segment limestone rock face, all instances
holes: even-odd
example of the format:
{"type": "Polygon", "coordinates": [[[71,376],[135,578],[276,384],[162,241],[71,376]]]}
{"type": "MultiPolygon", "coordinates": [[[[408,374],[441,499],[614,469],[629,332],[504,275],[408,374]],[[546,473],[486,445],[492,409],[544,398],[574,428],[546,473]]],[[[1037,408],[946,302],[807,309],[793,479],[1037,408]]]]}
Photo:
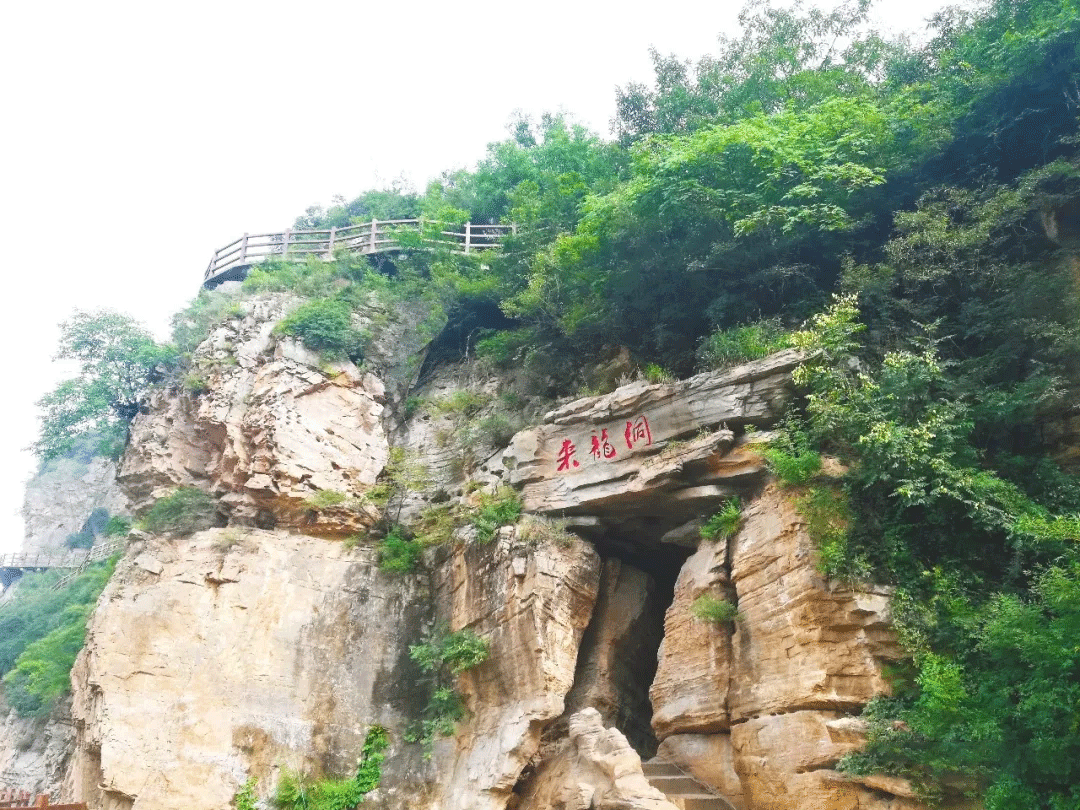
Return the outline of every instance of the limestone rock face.
{"type": "Polygon", "coordinates": [[[803,357],[793,349],[725,371],[699,375],[669,384],[630,383],[605,396],[578,400],[546,414],[541,425],[518,433],[503,457],[513,484],[521,487],[525,507],[530,511],[611,518],[630,516],[662,518],[668,528],[697,516],[705,507],[732,493],[731,484],[762,472],[761,458],[738,447],[732,427],[769,425],[778,418],[790,393],[790,373],[803,357]]]}
{"type": "MultiPolygon", "coordinates": [[[[378,723],[395,730],[395,745],[399,745],[406,714],[417,701],[400,637],[417,637],[424,614],[414,583],[380,574],[369,551],[348,552],[341,543],[286,533],[214,528],[182,540],[151,539],[134,544],[118,566],[88,627],[87,643],[75,666],[73,715],[78,735],[69,794],[84,797],[91,806],[188,810],[192,807],[227,808],[240,784],[253,775],[265,791],[277,781],[281,766],[316,775],[350,773],[369,726],[378,723]]],[[[392,751],[383,771],[403,791],[422,769],[416,751],[392,751]]],[[[387,796],[382,807],[398,806],[387,796]]]]}
{"type": "Polygon", "coordinates": [[[332,490],[347,496],[360,496],[374,481],[388,459],[389,446],[383,426],[385,388],[380,379],[348,363],[324,364],[294,340],[274,338],[273,329],[294,302],[280,296],[252,301],[248,314],[219,326],[199,348],[193,361],[197,373],[206,374],[203,393],[159,391],[132,425],[130,448],[124,458],[119,479],[140,507],[178,485],[199,486],[220,495],[236,521],[264,525],[304,526],[305,532],[346,535],[368,526],[376,518],[372,508],[339,509],[327,515],[307,509],[304,501],[320,490],[332,490]]]}
{"type": "Polygon", "coordinates": [[[755,810],[810,807],[886,809],[908,807],[909,795],[884,799],[880,783],[872,791],[832,770],[841,756],[862,743],[842,712],[857,711],[871,698],[888,690],[881,671],[884,663],[899,658],[900,650],[890,625],[887,589],[850,590],[829,585],[816,570],[813,545],[789,495],[773,484],[744,508],[741,528],[727,543],[703,543],[680,572],[673,603],[668,611],[658,673],[651,690],[660,754],[720,791],[737,806],[755,810]],[[735,603],[739,616],[732,624],[716,625],[693,618],[691,605],[702,594],[722,596],[735,603]]]}
{"type": "Polygon", "coordinates": [[[62,700],[47,718],[24,718],[8,708],[0,695],[0,789],[5,786],[37,795],[48,794],[55,799],[61,795],[65,774],[73,747],[74,731],[70,718],[70,700],[62,700]]]}
{"type": "Polygon", "coordinates": [[[488,660],[459,678],[471,717],[459,726],[457,738],[437,744],[435,760],[443,776],[440,805],[441,810],[479,810],[504,808],[521,773],[538,748],[542,729],[562,714],[566,695],[573,683],[578,649],[597,596],[601,566],[599,558],[590,545],[576,538],[560,543],[521,541],[513,530],[501,531],[494,545],[459,545],[436,575],[438,599],[453,631],[468,628],[491,642],[488,660]]]}
{"type": "Polygon", "coordinates": [[[732,662],[731,630],[729,626],[717,626],[695,616],[691,609],[698,597],[726,598],[728,594],[727,542],[722,540],[714,543],[703,542],[682,568],[676,583],[674,599],[666,614],[664,638],[659,654],[659,667],[650,689],[653,712],[652,724],[659,740],[677,734],[725,731],[731,725],[728,704],[732,662]]]}
{"type": "Polygon", "coordinates": [[[74,459],[57,459],[49,463],[43,471],[28,482],[25,491],[22,513],[25,523],[25,537],[22,548],[24,553],[64,554],[69,551],[65,543],[68,536],[79,531],[94,509],[105,508],[112,514],[122,514],[128,511],[128,500],[116,483],[116,464],[108,459],[97,457],[85,463],[74,459]]]}
{"type": "Polygon", "coordinates": [[[730,709],[733,720],[741,720],[767,713],[803,709],[844,710],[856,711],[874,696],[887,691],[881,664],[900,658],[901,652],[890,622],[888,588],[854,590],[827,583],[817,571],[813,545],[793,501],[773,485],[745,509],[743,528],[733,539],[731,578],[736,588],[741,625],[753,631],[734,633],[733,680],[730,709]]]}
{"type": "Polygon", "coordinates": [[[680,810],[649,784],[642,772],[641,761],[620,730],[604,727],[600,714],[596,709],[586,708],[570,717],[568,738],[558,755],[549,760],[520,805],[521,810],[680,810]]]}

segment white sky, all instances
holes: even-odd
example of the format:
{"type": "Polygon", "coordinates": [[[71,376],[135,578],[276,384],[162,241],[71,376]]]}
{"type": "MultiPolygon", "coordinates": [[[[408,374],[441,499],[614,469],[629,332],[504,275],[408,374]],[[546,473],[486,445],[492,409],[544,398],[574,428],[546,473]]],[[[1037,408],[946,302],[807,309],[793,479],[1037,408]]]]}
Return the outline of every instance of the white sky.
{"type": "MultiPolygon", "coordinates": [[[[244,233],[286,228],[307,206],[388,183],[402,173],[419,187],[443,169],[473,164],[489,142],[503,138],[512,113],[563,110],[606,137],[617,85],[652,79],[648,47],[694,59],[714,51],[716,34],[734,31],[739,4],[676,0],[647,4],[619,0],[551,0],[543,4],[430,2],[372,3],[237,1],[58,0],[7,4],[0,38],[0,226],[8,303],[0,324],[4,386],[0,440],[0,553],[16,548],[22,540],[22,486],[35,465],[25,448],[37,433],[35,402],[61,378],[52,361],[59,323],[75,309],[113,308],[136,316],[165,338],[168,318],[195,294],[213,250],[244,233]]],[[[941,0],[878,0],[879,16],[894,30],[916,30],[941,0]]]]}

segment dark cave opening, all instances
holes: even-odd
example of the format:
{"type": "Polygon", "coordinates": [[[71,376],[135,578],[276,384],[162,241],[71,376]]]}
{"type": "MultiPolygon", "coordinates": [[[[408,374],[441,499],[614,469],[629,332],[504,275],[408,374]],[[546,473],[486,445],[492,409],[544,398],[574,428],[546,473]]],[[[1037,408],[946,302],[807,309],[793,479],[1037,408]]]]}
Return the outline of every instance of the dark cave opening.
{"type": "Polygon", "coordinates": [[[553,732],[557,736],[566,733],[565,721],[573,713],[590,706],[600,711],[606,725],[618,728],[642,758],[647,759],[655,755],[658,742],[652,730],[652,707],[648,693],[657,670],[659,648],[663,639],[665,614],[674,599],[674,588],[681,567],[691,553],[689,548],[657,543],[653,548],[631,548],[611,536],[593,542],[603,561],[600,591],[580,646],[574,684],[567,696],[564,720],[553,732]]]}
{"type": "Polygon", "coordinates": [[[459,303],[450,316],[447,324],[431,343],[420,372],[419,379],[424,380],[434,368],[442,364],[456,362],[470,354],[477,340],[484,330],[500,330],[513,329],[518,325],[516,321],[506,316],[493,301],[481,300],[467,300],[459,303]]]}

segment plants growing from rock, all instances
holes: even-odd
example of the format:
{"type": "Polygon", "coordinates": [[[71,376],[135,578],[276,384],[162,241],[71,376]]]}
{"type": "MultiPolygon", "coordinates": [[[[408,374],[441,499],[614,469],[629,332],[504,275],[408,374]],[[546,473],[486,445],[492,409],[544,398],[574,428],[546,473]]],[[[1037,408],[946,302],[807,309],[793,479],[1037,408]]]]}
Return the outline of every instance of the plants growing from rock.
{"type": "Polygon", "coordinates": [[[810,440],[804,429],[796,422],[789,418],[762,453],[772,472],[783,485],[796,487],[804,485],[811,481],[820,470],[822,465],[821,455],[810,446],[810,440]]]}
{"type": "Polygon", "coordinates": [[[476,542],[487,543],[494,539],[496,533],[500,527],[514,523],[521,513],[522,505],[516,493],[508,487],[501,487],[494,493],[489,495],[484,493],[480,494],[481,503],[472,515],[471,522],[476,532],[476,542]]]}
{"type": "Polygon", "coordinates": [[[742,618],[735,605],[726,599],[707,594],[700,594],[691,605],[691,613],[698,619],[716,624],[724,624],[737,621],[742,618]]]}
{"type": "Polygon", "coordinates": [[[453,733],[456,722],[465,716],[465,706],[455,687],[456,676],[482,664],[490,655],[490,646],[487,640],[467,629],[449,632],[444,628],[436,628],[430,632],[420,644],[410,646],[409,654],[422,673],[428,676],[431,696],[421,719],[406,738],[413,742],[420,742],[424,747],[426,756],[430,756],[435,740],[453,733]]]}
{"type": "Polygon", "coordinates": [[[716,370],[761,358],[792,345],[790,334],[783,329],[777,319],[770,319],[751,324],[717,330],[702,340],[696,353],[699,368],[703,370],[716,370]]]}
{"type": "Polygon", "coordinates": [[[364,335],[352,325],[352,307],[345,301],[339,298],[316,298],[302,304],[274,328],[276,332],[297,337],[310,349],[319,353],[328,360],[352,360],[359,363],[363,358],[364,335]]]}
{"type": "Polygon", "coordinates": [[[379,566],[381,570],[395,574],[408,574],[416,571],[422,558],[423,544],[417,540],[406,538],[404,529],[396,525],[379,544],[378,552],[379,566]]]}
{"type": "Polygon", "coordinates": [[[711,541],[728,539],[736,533],[741,521],[741,506],[738,498],[731,498],[726,501],[721,509],[710,517],[701,528],[699,533],[702,539],[711,541]]]}
{"type": "Polygon", "coordinates": [[[250,777],[244,784],[238,792],[234,795],[233,806],[235,810],[258,810],[257,798],[255,791],[257,784],[255,777],[250,777]]]}
{"type": "Polygon", "coordinates": [[[381,780],[381,768],[389,742],[387,731],[380,726],[372,726],[367,733],[355,775],[348,779],[328,779],[312,780],[294,772],[286,771],[279,782],[272,804],[281,810],[352,810],[363,801],[365,796],[377,787],[381,780]]]}
{"type": "Polygon", "coordinates": [[[132,527],[132,522],[130,518],[122,515],[113,515],[109,520],[104,529],[104,534],[109,537],[122,537],[127,535],[130,531],[132,527]]]}
{"type": "Polygon", "coordinates": [[[158,499],[142,517],[140,523],[145,530],[157,534],[165,533],[188,534],[207,529],[214,525],[219,516],[217,500],[210,494],[195,487],[179,487],[168,495],[158,499]]]}
{"type": "Polygon", "coordinates": [[[348,496],[340,491],[325,489],[320,489],[304,501],[306,507],[312,510],[328,509],[342,505],[348,500],[348,496]]]}

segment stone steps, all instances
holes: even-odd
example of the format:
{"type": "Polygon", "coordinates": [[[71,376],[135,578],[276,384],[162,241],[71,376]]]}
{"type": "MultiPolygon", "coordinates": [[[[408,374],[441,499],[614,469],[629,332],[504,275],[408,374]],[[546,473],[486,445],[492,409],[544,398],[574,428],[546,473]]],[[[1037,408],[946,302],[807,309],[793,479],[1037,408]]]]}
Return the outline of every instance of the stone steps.
{"type": "Polygon", "coordinates": [[[670,763],[655,758],[642,763],[643,773],[652,786],[664,793],[671,802],[684,810],[732,810],[732,805],[720,796],[710,792],[705,786],[670,763]]]}

